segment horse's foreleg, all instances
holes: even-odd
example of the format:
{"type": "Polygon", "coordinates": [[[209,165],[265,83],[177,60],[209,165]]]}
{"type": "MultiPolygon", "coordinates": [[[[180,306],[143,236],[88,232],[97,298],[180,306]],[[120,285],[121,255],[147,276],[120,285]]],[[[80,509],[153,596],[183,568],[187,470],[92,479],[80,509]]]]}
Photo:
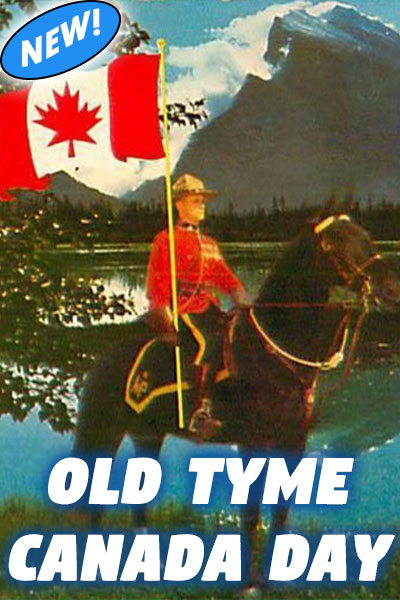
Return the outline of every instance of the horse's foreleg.
{"type": "MultiPolygon", "coordinates": [[[[276,505],[272,510],[268,539],[268,545],[274,544],[276,534],[285,530],[287,527],[289,517],[290,505],[290,501],[276,505]]],[[[305,431],[299,426],[295,436],[290,441],[282,454],[289,452],[292,454],[292,458],[287,458],[287,462],[290,472],[293,473],[302,459],[305,449],[307,440],[305,431]],[[293,458],[293,454],[295,454],[296,458],[293,458]]]]}
{"type": "MultiPolygon", "coordinates": [[[[132,438],[132,440],[135,446],[135,455],[138,457],[146,457],[158,459],[163,440],[164,439],[156,437],[144,440],[139,440],[132,438]]],[[[148,517],[147,504],[142,505],[138,505],[132,508],[132,521],[134,529],[146,529],[148,525],[148,517]]]]}
{"type": "MultiPolygon", "coordinates": [[[[100,456],[106,456],[111,458],[115,457],[121,444],[124,434],[123,430],[118,432],[114,431],[114,435],[110,435],[109,438],[104,440],[101,449],[100,456]]],[[[96,507],[92,506],[86,511],[88,522],[90,529],[95,530],[99,529],[104,511],[104,507],[100,505],[96,507]]],[[[96,451],[90,458],[94,459],[96,455],[96,451]]]]}
{"type": "MultiPolygon", "coordinates": [[[[276,433],[276,437],[280,442],[276,447],[276,451],[281,455],[286,457],[286,462],[289,472],[293,473],[304,456],[307,440],[307,431],[303,424],[305,419],[305,411],[301,410],[296,426],[288,424],[281,425],[280,430],[276,433]]],[[[282,503],[273,508],[272,513],[269,538],[271,539],[274,534],[286,528],[288,520],[290,507],[289,503],[282,503]]],[[[301,409],[304,407],[300,405],[301,409]]]]}
{"type": "Polygon", "coordinates": [[[260,555],[260,541],[259,537],[260,509],[259,504],[250,503],[243,506],[241,513],[241,522],[248,544],[248,554],[247,575],[247,579],[250,586],[259,586],[262,582],[262,566],[259,559],[260,555]]]}
{"type": "MultiPolygon", "coordinates": [[[[95,458],[97,454],[102,457],[106,456],[109,457],[114,458],[123,439],[123,432],[119,432],[118,435],[109,436],[108,440],[103,440],[103,443],[99,449],[93,448],[90,449],[85,445],[84,457],[88,459],[89,463],[93,467],[95,458]]],[[[103,506],[87,506],[80,512],[84,527],[92,530],[96,530],[100,528],[102,517],[104,510],[103,506]]],[[[74,454],[81,454],[82,449],[79,445],[75,445],[74,454]]]]}
{"type": "MultiPolygon", "coordinates": [[[[241,526],[243,530],[248,544],[247,563],[247,580],[250,587],[259,587],[263,586],[264,582],[262,571],[262,563],[261,556],[263,555],[262,548],[263,541],[261,533],[261,500],[263,492],[263,478],[259,478],[250,486],[248,499],[247,503],[241,507],[241,526]]],[[[246,450],[242,450],[239,454],[246,454],[246,450]]]]}
{"type": "Polygon", "coordinates": [[[270,535],[285,529],[287,524],[289,513],[289,506],[288,505],[284,506],[280,506],[273,508],[270,529],[270,535]]]}

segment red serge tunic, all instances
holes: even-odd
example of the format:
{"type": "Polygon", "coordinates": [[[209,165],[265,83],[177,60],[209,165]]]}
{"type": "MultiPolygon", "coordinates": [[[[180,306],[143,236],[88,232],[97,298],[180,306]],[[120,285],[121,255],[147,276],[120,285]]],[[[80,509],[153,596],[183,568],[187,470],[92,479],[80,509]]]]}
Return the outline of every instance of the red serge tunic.
{"type": "MultiPolygon", "coordinates": [[[[216,241],[210,237],[203,235],[197,230],[179,225],[175,227],[175,247],[179,313],[203,313],[212,304],[219,306],[219,302],[214,293],[215,288],[225,294],[230,294],[235,290],[243,287],[241,283],[224,261],[216,241]]],[[[168,307],[171,302],[171,283],[168,230],[164,230],[155,237],[151,251],[147,274],[147,295],[149,299],[151,309],[168,307]]]]}

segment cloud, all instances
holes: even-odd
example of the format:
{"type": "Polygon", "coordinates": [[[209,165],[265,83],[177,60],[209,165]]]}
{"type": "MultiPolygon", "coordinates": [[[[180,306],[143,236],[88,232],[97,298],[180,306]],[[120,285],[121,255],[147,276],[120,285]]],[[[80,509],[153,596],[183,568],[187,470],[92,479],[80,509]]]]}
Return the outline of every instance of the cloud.
{"type": "Polygon", "coordinates": [[[276,16],[281,17],[293,10],[303,9],[310,6],[310,1],[297,0],[288,4],[272,6],[253,15],[233,19],[227,28],[210,29],[211,40],[196,47],[172,47],[168,60],[169,64],[182,71],[183,75],[171,86],[172,93],[177,95],[190,92],[195,94],[207,96],[213,114],[212,103],[213,97],[222,95],[231,98],[239,90],[248,74],[256,75],[266,80],[271,78],[271,72],[263,57],[267,48],[268,33],[276,16]]]}

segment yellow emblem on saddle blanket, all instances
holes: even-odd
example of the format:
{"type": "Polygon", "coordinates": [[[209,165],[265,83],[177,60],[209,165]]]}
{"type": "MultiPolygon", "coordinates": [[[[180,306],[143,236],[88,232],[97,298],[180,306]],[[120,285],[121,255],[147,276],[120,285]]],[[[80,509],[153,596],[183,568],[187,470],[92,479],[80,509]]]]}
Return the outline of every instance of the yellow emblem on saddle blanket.
{"type": "MultiPolygon", "coordinates": [[[[173,351],[168,347],[161,343],[156,339],[152,339],[143,346],[136,358],[129,373],[126,384],[125,391],[125,401],[136,413],[140,414],[150,403],[155,398],[164,395],[173,393],[177,391],[177,386],[176,382],[157,380],[157,369],[153,369],[149,368],[147,363],[152,361],[151,349],[154,351],[152,356],[157,356],[157,350],[161,353],[160,362],[164,359],[164,364],[171,362],[170,377],[174,375],[173,360],[173,351]],[[168,353],[170,360],[166,360],[168,353]]],[[[182,390],[189,390],[190,386],[187,381],[182,381],[182,390]]]]}

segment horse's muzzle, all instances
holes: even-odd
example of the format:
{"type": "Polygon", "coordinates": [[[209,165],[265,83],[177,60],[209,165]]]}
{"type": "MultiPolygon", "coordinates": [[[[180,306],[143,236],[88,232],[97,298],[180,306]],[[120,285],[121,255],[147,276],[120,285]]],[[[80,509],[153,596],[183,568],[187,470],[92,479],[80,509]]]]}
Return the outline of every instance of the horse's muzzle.
{"type": "Polygon", "coordinates": [[[373,294],[373,298],[375,298],[375,304],[381,307],[389,309],[393,309],[400,304],[400,283],[398,278],[394,272],[382,262],[373,266],[371,269],[371,282],[373,294]]]}

